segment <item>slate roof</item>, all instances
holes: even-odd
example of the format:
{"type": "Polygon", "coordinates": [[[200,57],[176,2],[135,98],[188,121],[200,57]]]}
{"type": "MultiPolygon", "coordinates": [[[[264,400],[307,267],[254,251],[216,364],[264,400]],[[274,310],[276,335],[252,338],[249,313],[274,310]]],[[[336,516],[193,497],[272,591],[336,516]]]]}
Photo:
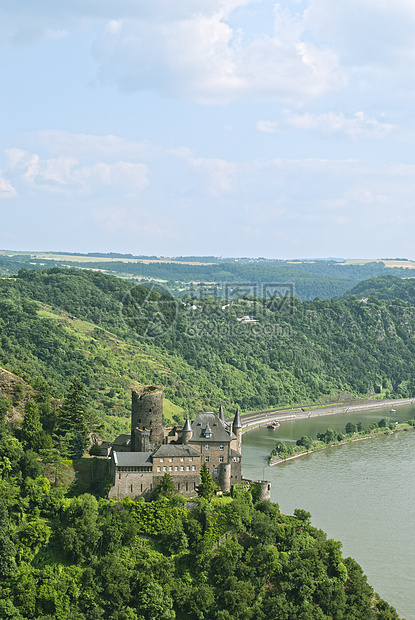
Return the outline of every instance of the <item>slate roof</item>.
{"type": "Polygon", "coordinates": [[[224,425],[226,424],[226,421],[224,413],[222,403],[220,406],[219,414],[219,418],[224,425]]]}
{"type": "Polygon", "coordinates": [[[163,444],[153,453],[153,457],[161,458],[168,457],[176,457],[174,456],[182,457],[186,456],[191,457],[200,456],[200,452],[188,445],[176,444],[163,444]]]}
{"type": "Polygon", "coordinates": [[[186,422],[183,428],[183,432],[187,432],[191,431],[191,427],[189,419],[189,418],[187,415],[186,422]]]}
{"type": "Polygon", "coordinates": [[[116,465],[122,467],[147,466],[152,466],[151,451],[145,452],[115,452],[114,450],[113,454],[116,465]]]}
{"type": "Polygon", "coordinates": [[[191,425],[193,433],[192,438],[189,443],[207,441],[207,439],[205,435],[206,429],[209,425],[212,436],[208,441],[212,442],[228,443],[237,437],[232,432],[228,431],[223,423],[215,413],[211,412],[207,413],[199,413],[191,425]]]}
{"type": "Polygon", "coordinates": [[[238,406],[233,422],[233,428],[242,428],[242,425],[240,415],[239,407],[238,406]]]}
{"type": "Polygon", "coordinates": [[[122,434],[118,436],[117,436],[115,440],[113,442],[113,447],[120,446],[129,446],[131,443],[131,434],[122,434]]]}

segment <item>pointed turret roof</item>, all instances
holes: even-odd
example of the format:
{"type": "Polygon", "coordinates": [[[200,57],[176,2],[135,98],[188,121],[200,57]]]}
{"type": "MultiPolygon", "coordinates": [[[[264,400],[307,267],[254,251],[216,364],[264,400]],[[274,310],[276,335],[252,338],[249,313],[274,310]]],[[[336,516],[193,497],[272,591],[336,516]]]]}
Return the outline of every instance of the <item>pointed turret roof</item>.
{"type": "Polygon", "coordinates": [[[239,406],[238,405],[237,411],[234,418],[233,423],[233,429],[240,428],[242,428],[242,424],[241,422],[239,406]]]}
{"type": "Polygon", "coordinates": [[[186,422],[183,428],[183,432],[188,432],[192,430],[191,427],[189,418],[187,415],[186,422]]]}
{"type": "Polygon", "coordinates": [[[226,420],[225,418],[222,403],[220,406],[219,414],[219,418],[224,425],[226,424],[226,420]]]}

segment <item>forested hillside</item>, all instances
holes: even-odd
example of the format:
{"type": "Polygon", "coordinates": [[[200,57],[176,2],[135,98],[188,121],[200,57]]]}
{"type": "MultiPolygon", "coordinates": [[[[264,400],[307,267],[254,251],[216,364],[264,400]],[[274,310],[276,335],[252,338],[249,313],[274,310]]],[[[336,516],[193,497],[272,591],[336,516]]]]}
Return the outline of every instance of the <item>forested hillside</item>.
{"type": "Polygon", "coordinates": [[[410,397],[414,395],[415,307],[407,301],[370,299],[367,303],[352,299],[283,303],[247,298],[233,301],[224,307],[214,299],[178,301],[167,295],[138,286],[124,299],[131,286],[128,282],[96,272],[53,269],[44,271],[21,271],[19,277],[0,280],[0,365],[33,383],[40,378],[48,383],[56,397],[63,397],[75,376],[85,384],[94,407],[117,432],[127,423],[129,412],[129,387],[134,383],[157,383],[165,386],[165,397],[180,409],[170,409],[181,420],[184,412],[194,414],[199,409],[216,409],[222,401],[230,416],[238,405],[245,411],[337,398],[339,394],[366,397],[382,389],[382,395],[389,397],[410,397]],[[237,320],[249,315],[257,317],[250,323],[237,320]]]}
{"type": "Polygon", "coordinates": [[[183,296],[190,288],[203,283],[216,284],[221,295],[221,284],[242,282],[260,285],[264,284],[287,283],[294,284],[296,296],[301,300],[324,299],[339,296],[353,288],[356,282],[384,274],[406,277],[411,275],[413,264],[403,259],[355,263],[332,260],[278,260],[246,258],[237,259],[212,257],[180,257],[176,259],[169,259],[153,257],[135,257],[131,255],[91,253],[86,255],[55,253],[50,252],[26,254],[0,251],[0,275],[16,275],[20,269],[40,269],[58,267],[71,267],[77,269],[91,269],[137,281],[157,281],[165,284],[173,294],[183,296]]]}
{"type": "MultiPolygon", "coordinates": [[[[259,500],[258,488],[254,485],[252,493],[241,486],[234,487],[233,497],[211,499],[212,491],[207,482],[198,499],[186,506],[186,499],[173,494],[167,476],[151,502],[116,502],[88,493],[77,494],[76,487],[62,483],[64,461],[57,451],[42,449],[39,455],[10,435],[0,421],[0,617],[4,620],[183,620],[267,620],[273,618],[315,620],[399,620],[395,610],[374,594],[358,564],[350,558],[342,558],[341,545],[310,524],[310,514],[298,508],[293,517],[280,514],[278,505],[259,500]]],[[[92,459],[83,459],[87,466],[98,466],[92,459]]]]}
{"type": "Polygon", "coordinates": [[[374,296],[380,299],[392,300],[397,299],[405,300],[415,306],[415,278],[410,277],[406,278],[401,278],[390,275],[382,275],[361,282],[342,296],[345,298],[355,295],[360,298],[365,297],[374,296]]]}
{"type": "Polygon", "coordinates": [[[228,414],[239,404],[244,410],[337,397],[339,393],[366,396],[377,389],[387,396],[414,395],[415,309],[409,302],[348,299],[304,302],[288,298],[261,300],[253,298],[233,299],[226,304],[214,298],[177,300],[163,292],[139,286],[97,272],[55,269],[43,271],[23,270],[18,277],[0,279],[0,365],[17,376],[5,375],[0,384],[0,614],[1,620],[251,620],[293,620],[399,620],[395,610],[373,592],[357,562],[341,555],[341,545],[310,524],[310,514],[299,508],[292,517],[281,514],[276,504],[260,501],[260,485],[234,487],[233,497],[214,497],[210,475],[199,487],[199,499],[190,503],[174,493],[167,474],[151,502],[106,500],[109,483],[107,460],[88,457],[85,450],[96,433],[106,437],[129,427],[130,386],[135,383],[158,383],[166,387],[167,415],[179,421],[187,410],[194,416],[198,409],[215,409],[222,401],[228,414]],[[20,405],[24,420],[12,416],[20,405]]]}

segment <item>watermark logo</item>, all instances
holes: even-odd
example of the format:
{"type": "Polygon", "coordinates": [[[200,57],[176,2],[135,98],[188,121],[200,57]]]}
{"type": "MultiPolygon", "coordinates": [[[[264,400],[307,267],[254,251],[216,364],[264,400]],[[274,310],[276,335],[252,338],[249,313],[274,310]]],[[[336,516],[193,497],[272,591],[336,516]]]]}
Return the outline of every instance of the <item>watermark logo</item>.
{"type": "Polygon", "coordinates": [[[189,337],[194,338],[211,336],[217,338],[253,337],[264,338],[285,338],[291,336],[291,327],[286,323],[281,323],[281,316],[290,316],[294,311],[294,285],[290,283],[267,283],[261,284],[246,282],[193,285],[186,298],[191,301],[181,301],[173,297],[168,290],[157,285],[147,286],[138,285],[130,290],[123,299],[121,313],[124,324],[142,338],[160,338],[174,327],[180,312],[181,319],[180,328],[189,337]]]}
{"type": "Polygon", "coordinates": [[[268,283],[266,284],[262,284],[261,291],[261,297],[264,308],[283,315],[291,315],[294,311],[294,284],[292,283],[277,284],[273,283],[268,283]]]}
{"type": "Polygon", "coordinates": [[[186,335],[191,338],[203,338],[212,337],[217,339],[254,338],[269,339],[273,338],[282,339],[286,339],[291,338],[292,331],[290,324],[279,325],[268,323],[258,323],[248,325],[244,323],[222,323],[215,321],[208,321],[199,320],[188,323],[186,329],[186,335]]]}
{"type": "Polygon", "coordinates": [[[178,310],[178,301],[170,294],[168,290],[157,285],[148,286],[137,285],[128,292],[124,297],[122,301],[121,312],[121,316],[125,325],[141,337],[151,339],[158,338],[166,334],[173,326],[177,320],[178,310]]]}

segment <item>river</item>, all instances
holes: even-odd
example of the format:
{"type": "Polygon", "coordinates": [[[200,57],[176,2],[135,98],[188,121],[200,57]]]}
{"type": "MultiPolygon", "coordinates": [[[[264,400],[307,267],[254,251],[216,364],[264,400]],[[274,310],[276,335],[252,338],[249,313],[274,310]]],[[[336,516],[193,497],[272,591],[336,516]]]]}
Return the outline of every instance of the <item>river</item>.
{"type": "Polygon", "coordinates": [[[251,479],[267,479],[272,481],[271,500],[278,503],[283,513],[292,514],[295,508],[302,508],[312,513],[312,524],[326,532],[329,537],[342,542],[344,556],[351,556],[361,565],[372,587],[407,620],[415,620],[415,430],[348,444],[301,457],[273,467],[268,467],[267,458],[277,440],[294,441],[304,434],[316,439],[317,433],[330,428],[343,432],[347,422],[368,424],[385,416],[397,422],[415,418],[415,405],[397,407],[396,413],[390,413],[389,408],[286,421],[282,421],[280,429],[274,431],[263,427],[253,430],[243,435],[243,475],[251,479]]]}

